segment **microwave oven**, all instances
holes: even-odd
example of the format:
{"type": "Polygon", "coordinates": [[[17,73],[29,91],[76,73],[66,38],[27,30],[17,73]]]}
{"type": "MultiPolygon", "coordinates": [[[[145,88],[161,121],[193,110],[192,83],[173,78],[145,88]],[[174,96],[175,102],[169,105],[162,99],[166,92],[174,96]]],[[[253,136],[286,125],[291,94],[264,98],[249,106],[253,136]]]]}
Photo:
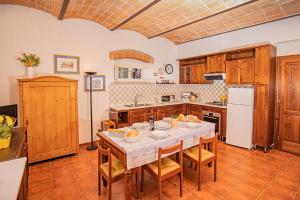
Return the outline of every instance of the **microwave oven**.
{"type": "Polygon", "coordinates": [[[162,103],[166,103],[175,102],[175,95],[160,95],[159,98],[159,102],[162,103]]]}

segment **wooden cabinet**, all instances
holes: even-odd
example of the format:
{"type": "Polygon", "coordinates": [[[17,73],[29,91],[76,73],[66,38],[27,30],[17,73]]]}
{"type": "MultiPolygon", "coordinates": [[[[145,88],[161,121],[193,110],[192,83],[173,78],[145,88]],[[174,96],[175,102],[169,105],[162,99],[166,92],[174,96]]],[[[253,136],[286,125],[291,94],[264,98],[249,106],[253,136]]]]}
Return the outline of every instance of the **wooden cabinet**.
{"type": "Polygon", "coordinates": [[[225,72],[225,54],[220,54],[216,55],[212,55],[207,57],[207,64],[206,73],[216,73],[225,72]]]}
{"type": "MultiPolygon", "coordinates": [[[[28,153],[27,148],[26,129],[25,127],[22,127],[18,128],[13,128],[12,133],[11,141],[9,147],[4,149],[0,149],[0,162],[8,160],[10,160],[23,157],[27,157],[28,153]]],[[[24,170],[24,171],[22,180],[19,189],[17,200],[27,200],[28,198],[28,184],[29,168],[27,163],[24,170]]]]}
{"type": "Polygon", "coordinates": [[[188,104],[187,107],[187,115],[192,115],[196,116],[200,119],[202,119],[202,106],[198,105],[188,104]]]}
{"type": "Polygon", "coordinates": [[[172,106],[164,106],[162,107],[157,107],[156,118],[157,120],[161,120],[166,117],[171,117],[172,115],[172,106]]]}
{"type": "Polygon", "coordinates": [[[268,46],[257,47],[255,53],[255,83],[258,84],[268,84],[270,83],[270,79],[271,67],[275,68],[275,65],[271,66],[271,58],[270,56],[271,46],[268,45],[268,46]]]}
{"type": "Polygon", "coordinates": [[[78,128],[77,105],[77,81],[53,76],[43,76],[30,79],[19,79],[20,93],[21,125],[27,126],[28,140],[28,157],[29,163],[40,161],[70,154],[77,153],[79,144],[78,141],[78,128]]]}
{"type": "Polygon", "coordinates": [[[226,61],[226,83],[231,84],[253,84],[254,82],[254,72],[255,62],[254,58],[246,58],[248,59],[244,59],[236,60],[226,61]]]}
{"type": "Polygon", "coordinates": [[[213,82],[211,81],[207,81],[204,77],[205,72],[206,74],[206,64],[193,64],[195,65],[191,65],[191,83],[196,84],[209,84],[213,82]]]}
{"type": "Polygon", "coordinates": [[[255,87],[254,102],[254,116],[253,125],[254,123],[253,130],[253,144],[264,147],[266,147],[270,145],[269,134],[270,134],[269,125],[269,111],[268,113],[269,107],[269,85],[256,85],[255,87]]]}
{"type": "Polygon", "coordinates": [[[221,126],[220,135],[222,139],[225,138],[226,138],[226,131],[227,115],[227,109],[221,109],[221,126]]]}
{"type": "Polygon", "coordinates": [[[173,105],[172,108],[172,115],[174,115],[178,116],[180,114],[186,115],[186,104],[180,104],[178,105],[173,105]]]}
{"type": "Polygon", "coordinates": [[[155,119],[156,121],[156,109],[154,108],[140,108],[142,109],[138,109],[130,110],[129,113],[129,124],[132,125],[133,123],[142,122],[149,122],[149,119],[152,111],[155,119]]]}
{"type": "Polygon", "coordinates": [[[179,83],[182,84],[187,84],[191,83],[191,66],[189,65],[185,66],[180,66],[179,79],[179,83]]]}

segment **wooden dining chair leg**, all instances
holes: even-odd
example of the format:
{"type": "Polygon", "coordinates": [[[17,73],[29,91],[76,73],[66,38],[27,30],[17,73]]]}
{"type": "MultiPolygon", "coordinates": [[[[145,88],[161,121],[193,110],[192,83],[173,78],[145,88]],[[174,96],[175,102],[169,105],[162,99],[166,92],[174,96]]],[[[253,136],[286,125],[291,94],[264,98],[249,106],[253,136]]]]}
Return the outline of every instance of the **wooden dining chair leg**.
{"type": "Polygon", "coordinates": [[[101,184],[102,176],[100,172],[98,172],[98,195],[101,195],[101,184]]]}
{"type": "Polygon", "coordinates": [[[217,161],[215,158],[214,163],[214,180],[216,183],[217,177],[217,161]]]}
{"type": "Polygon", "coordinates": [[[108,182],[108,199],[111,200],[112,198],[112,183],[110,182],[108,182]]]}
{"type": "Polygon", "coordinates": [[[180,172],[180,195],[182,198],[183,194],[183,174],[184,173],[180,172]]]}
{"type": "Polygon", "coordinates": [[[137,199],[141,198],[140,197],[140,178],[139,174],[140,176],[139,172],[139,168],[136,174],[136,191],[137,199]]]}
{"type": "Polygon", "coordinates": [[[144,178],[144,169],[142,166],[141,171],[141,192],[143,192],[144,178]]]}
{"type": "Polygon", "coordinates": [[[198,191],[202,190],[201,189],[201,169],[200,171],[201,167],[200,165],[197,165],[198,171],[198,191]]]}
{"type": "Polygon", "coordinates": [[[162,183],[160,179],[158,182],[158,200],[161,200],[162,187],[162,183]]]}

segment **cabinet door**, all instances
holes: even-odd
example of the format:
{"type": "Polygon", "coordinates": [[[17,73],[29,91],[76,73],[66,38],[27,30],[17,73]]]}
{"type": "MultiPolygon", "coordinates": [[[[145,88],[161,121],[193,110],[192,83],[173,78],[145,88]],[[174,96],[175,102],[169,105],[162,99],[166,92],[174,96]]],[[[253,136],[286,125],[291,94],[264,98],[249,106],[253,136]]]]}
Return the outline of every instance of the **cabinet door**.
{"type": "Polygon", "coordinates": [[[157,115],[157,120],[161,120],[166,117],[171,117],[172,113],[172,107],[170,106],[165,106],[163,107],[159,107],[157,108],[157,112],[156,117],[157,115]]]}
{"type": "Polygon", "coordinates": [[[240,78],[239,61],[237,60],[233,60],[231,61],[226,61],[226,83],[229,84],[239,84],[240,82],[240,78]]]}
{"type": "Polygon", "coordinates": [[[178,116],[180,114],[186,115],[186,108],[185,104],[180,104],[182,105],[174,105],[172,108],[172,115],[174,115],[178,116]]]}
{"type": "Polygon", "coordinates": [[[248,58],[250,59],[245,59],[239,60],[240,78],[240,83],[243,84],[253,84],[254,82],[254,73],[255,63],[254,58],[248,58]]]}
{"type": "Polygon", "coordinates": [[[190,82],[191,84],[191,67],[190,66],[186,66],[185,69],[185,83],[189,84],[190,82]]]}
{"type": "Polygon", "coordinates": [[[194,105],[187,105],[187,115],[192,115],[196,116],[200,119],[202,119],[202,106],[194,105]]]}
{"type": "Polygon", "coordinates": [[[268,112],[269,108],[269,101],[268,103],[269,97],[269,88],[268,90],[269,85],[256,85],[255,87],[254,102],[254,117],[253,124],[254,122],[253,139],[253,144],[260,146],[265,147],[268,145],[269,133],[268,134],[269,128],[268,130],[269,120],[268,112]]]}
{"type": "Polygon", "coordinates": [[[179,69],[179,82],[180,84],[184,84],[185,82],[185,72],[186,74],[185,69],[186,69],[185,66],[180,66],[179,69]]]}
{"type": "Polygon", "coordinates": [[[191,65],[190,68],[190,82],[193,83],[199,83],[199,70],[200,68],[198,64],[193,64],[195,65],[191,65]]]}
{"type": "Polygon", "coordinates": [[[28,82],[23,84],[23,94],[24,120],[27,125],[28,141],[28,158],[30,163],[72,153],[77,152],[78,145],[77,122],[77,86],[72,82],[28,82]]]}
{"type": "Polygon", "coordinates": [[[220,55],[216,55],[208,56],[207,61],[207,68],[206,73],[212,73],[221,72],[225,72],[225,58],[224,54],[218,54],[220,55]]]}
{"type": "Polygon", "coordinates": [[[258,84],[269,84],[270,78],[270,47],[268,46],[262,46],[264,47],[260,47],[256,48],[255,55],[255,83],[258,84]]]}
{"type": "Polygon", "coordinates": [[[221,128],[220,135],[224,138],[226,138],[226,131],[227,115],[227,111],[226,109],[222,109],[221,112],[221,128]]]}

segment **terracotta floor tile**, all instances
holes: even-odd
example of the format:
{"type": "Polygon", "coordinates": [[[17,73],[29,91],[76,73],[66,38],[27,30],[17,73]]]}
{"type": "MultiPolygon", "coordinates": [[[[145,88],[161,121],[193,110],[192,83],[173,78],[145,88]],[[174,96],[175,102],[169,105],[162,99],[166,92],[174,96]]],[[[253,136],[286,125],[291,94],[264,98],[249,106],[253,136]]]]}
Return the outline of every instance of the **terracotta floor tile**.
{"type": "MultiPolygon", "coordinates": [[[[213,167],[209,167],[205,166],[201,168],[201,191],[197,192],[197,171],[190,167],[190,162],[184,161],[184,179],[183,183],[184,193],[184,197],[180,199],[179,192],[179,178],[175,176],[163,182],[163,191],[162,200],[186,199],[184,200],[211,199],[245,200],[258,198],[262,200],[291,199],[296,200],[300,199],[300,157],[284,152],[273,150],[267,153],[257,150],[247,150],[224,144],[225,143],[219,142],[218,147],[217,183],[213,181],[213,167]]],[[[29,200],[66,200],[70,199],[75,200],[107,200],[107,190],[103,188],[101,196],[98,196],[97,187],[97,151],[87,151],[84,147],[80,147],[80,153],[77,155],[69,156],[35,164],[30,166],[29,187],[29,200]]],[[[144,191],[142,195],[142,200],[156,200],[158,191],[156,181],[145,171],[145,178],[144,191]]],[[[124,200],[124,179],[113,184],[112,192],[113,200],[124,200]]]]}

